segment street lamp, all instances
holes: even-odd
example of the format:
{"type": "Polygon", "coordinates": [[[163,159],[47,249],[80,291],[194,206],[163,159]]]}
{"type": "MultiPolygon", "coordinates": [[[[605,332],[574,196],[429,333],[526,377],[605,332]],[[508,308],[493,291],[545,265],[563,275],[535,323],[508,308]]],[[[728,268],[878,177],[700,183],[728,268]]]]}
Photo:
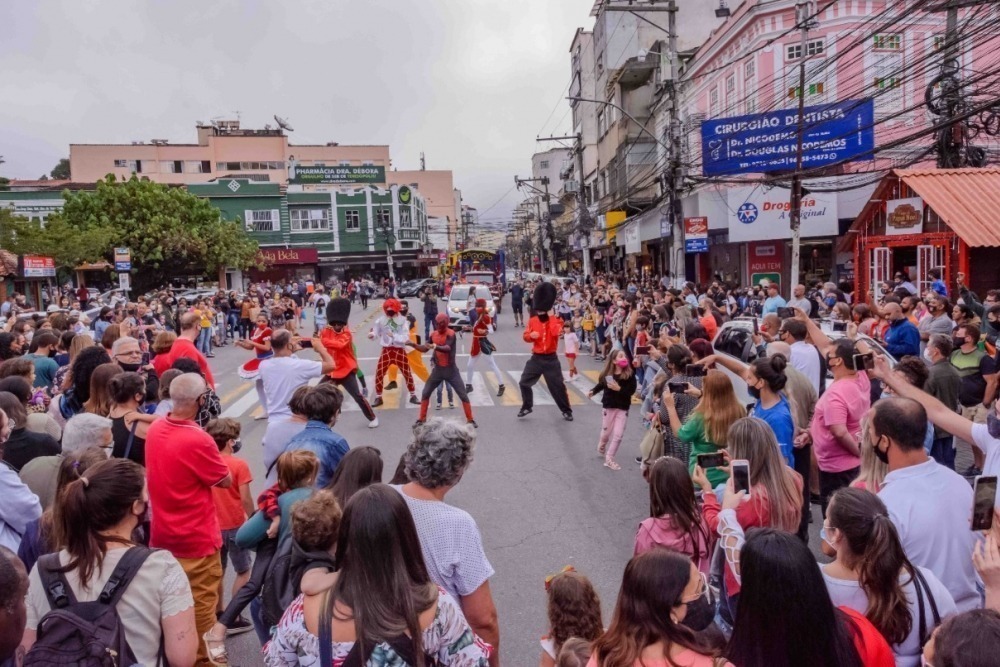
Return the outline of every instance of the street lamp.
{"type": "Polygon", "coordinates": [[[383,216],[383,207],[378,207],[378,219],[376,229],[386,244],[386,255],[390,280],[394,282],[395,278],[392,254],[392,248],[396,241],[395,235],[393,231],[391,219],[387,221],[383,216]]]}

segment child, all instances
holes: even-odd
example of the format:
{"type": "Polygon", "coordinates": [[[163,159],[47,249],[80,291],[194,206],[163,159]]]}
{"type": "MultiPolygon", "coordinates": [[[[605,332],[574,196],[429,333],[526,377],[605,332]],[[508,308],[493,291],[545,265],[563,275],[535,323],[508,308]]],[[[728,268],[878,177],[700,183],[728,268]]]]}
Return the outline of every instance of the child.
{"type": "Polygon", "coordinates": [[[338,540],[342,510],[333,491],[324,489],[316,492],[307,499],[295,503],[292,512],[292,535],[296,545],[290,567],[295,594],[302,592],[308,595],[316,595],[330,588],[335,580],[333,574],[335,567],[333,554],[338,540]]]}
{"type": "Polygon", "coordinates": [[[575,361],[580,345],[578,336],[573,330],[571,321],[566,321],[563,326],[564,352],[569,364],[569,378],[572,380],[578,373],[575,365],[575,361]]]}
{"type": "MultiPolygon", "coordinates": [[[[227,488],[213,487],[212,492],[222,535],[221,560],[224,574],[228,557],[236,573],[232,589],[234,595],[249,580],[251,561],[249,550],[239,547],[236,542],[236,533],[246,520],[255,510],[250,488],[252,477],[248,464],[234,455],[240,448],[240,423],[230,418],[212,419],[207,425],[205,430],[215,441],[222,457],[230,471],[232,485],[227,488]]],[[[228,626],[228,630],[248,630],[253,626],[241,617],[228,626]]],[[[224,609],[221,580],[217,611],[220,615],[224,609]]]]}
{"type": "Polygon", "coordinates": [[[567,566],[563,571],[546,579],[545,586],[548,599],[547,612],[549,623],[549,633],[540,641],[543,650],[540,665],[554,666],[564,647],[572,637],[578,638],[588,643],[594,641],[604,632],[599,598],[590,581],[585,577],[577,573],[572,566],[567,566]]]}
{"type": "Polygon", "coordinates": [[[257,500],[258,507],[270,522],[266,535],[270,538],[276,538],[279,532],[281,517],[281,511],[277,500],[281,494],[294,489],[308,487],[314,484],[319,471],[319,460],[314,453],[304,450],[293,450],[281,454],[277,460],[278,482],[261,493],[257,500]]]}
{"type": "Polygon", "coordinates": [[[591,397],[602,391],[603,420],[599,440],[598,453],[606,456],[604,466],[615,471],[620,470],[620,466],[615,462],[614,457],[622,441],[632,396],[635,392],[637,384],[634,372],[624,350],[618,349],[609,356],[596,386],[588,393],[591,397]]]}
{"type": "Polygon", "coordinates": [[[578,637],[572,637],[564,643],[562,648],[559,652],[556,661],[556,667],[586,667],[590,659],[591,653],[591,643],[578,637]]]}

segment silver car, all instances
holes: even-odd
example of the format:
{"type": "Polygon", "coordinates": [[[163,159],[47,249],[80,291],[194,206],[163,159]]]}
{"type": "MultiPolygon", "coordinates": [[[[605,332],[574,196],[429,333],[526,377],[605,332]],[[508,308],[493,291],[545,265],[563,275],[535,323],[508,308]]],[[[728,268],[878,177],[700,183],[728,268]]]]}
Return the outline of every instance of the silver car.
{"type": "Polygon", "coordinates": [[[466,327],[471,326],[469,315],[470,290],[475,289],[474,296],[475,300],[481,298],[486,300],[487,304],[486,311],[493,321],[493,330],[497,329],[496,314],[496,306],[492,295],[487,285],[460,285],[453,286],[448,297],[446,309],[451,327],[466,327]]]}

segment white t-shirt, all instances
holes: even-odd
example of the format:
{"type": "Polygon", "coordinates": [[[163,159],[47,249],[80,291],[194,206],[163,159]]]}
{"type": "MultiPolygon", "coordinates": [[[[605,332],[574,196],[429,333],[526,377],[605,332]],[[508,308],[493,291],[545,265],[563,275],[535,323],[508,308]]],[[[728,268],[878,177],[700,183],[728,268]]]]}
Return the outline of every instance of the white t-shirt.
{"type": "Polygon", "coordinates": [[[816,347],[804,341],[797,341],[790,346],[791,354],[790,364],[808,378],[819,396],[820,391],[820,380],[821,368],[819,356],[820,354],[816,347]]]}
{"type": "MultiPolygon", "coordinates": [[[[989,433],[987,424],[973,424],[971,430],[973,442],[985,455],[985,461],[982,474],[992,476],[1000,475],[1000,440],[993,438],[989,433]]],[[[1000,509],[1000,493],[995,504],[996,509],[1000,509]]]]}
{"type": "MultiPolygon", "coordinates": [[[[140,665],[156,665],[162,632],[160,623],[161,619],[176,615],[192,607],[194,603],[188,578],[176,559],[167,550],[158,550],[148,556],[125,591],[116,607],[124,629],[125,636],[140,665]]],[[[95,601],[127,548],[108,549],[101,567],[92,574],[89,587],[82,590],[77,570],[66,572],[66,578],[78,602],[95,601]]],[[[36,564],[29,576],[29,587],[26,601],[28,629],[35,630],[43,616],[51,610],[36,564]]],[[[60,562],[65,566],[69,561],[69,554],[64,550],[59,552],[60,562]]]]}
{"type": "Polygon", "coordinates": [[[259,374],[263,387],[269,423],[285,422],[292,417],[288,403],[294,391],[311,380],[322,375],[322,362],[304,359],[292,355],[285,357],[271,357],[261,362],[259,374]]]}
{"type": "MultiPolygon", "coordinates": [[[[912,620],[911,632],[902,643],[891,645],[896,661],[897,667],[917,667],[920,663],[921,650],[920,639],[920,613],[917,605],[918,597],[913,582],[909,581],[909,575],[900,575],[900,583],[907,598],[912,620]]],[[[822,574],[832,601],[835,607],[845,606],[862,614],[866,613],[869,600],[857,581],[833,578],[823,570],[822,574]]],[[[942,621],[958,613],[956,606],[951,594],[929,568],[918,567],[925,579],[942,621]]],[[[926,637],[934,628],[934,616],[926,591],[922,589],[926,637]]]]}
{"type": "Polygon", "coordinates": [[[571,331],[570,333],[564,335],[563,339],[565,351],[566,354],[578,354],[580,345],[579,340],[576,334],[571,331]]]}
{"type": "Polygon", "coordinates": [[[970,528],[973,502],[973,490],[967,481],[955,472],[929,459],[924,463],[895,470],[887,474],[878,495],[883,501],[896,528],[906,555],[913,564],[931,570],[950,592],[959,611],[962,612],[981,607],[981,599],[977,589],[977,576],[971,559],[977,536],[970,528]]]}
{"type": "Polygon", "coordinates": [[[495,573],[484,552],[481,536],[475,521],[466,511],[440,501],[412,498],[403,492],[402,486],[393,486],[402,496],[408,505],[416,527],[428,573],[432,580],[458,600],[474,592],[495,573]]]}

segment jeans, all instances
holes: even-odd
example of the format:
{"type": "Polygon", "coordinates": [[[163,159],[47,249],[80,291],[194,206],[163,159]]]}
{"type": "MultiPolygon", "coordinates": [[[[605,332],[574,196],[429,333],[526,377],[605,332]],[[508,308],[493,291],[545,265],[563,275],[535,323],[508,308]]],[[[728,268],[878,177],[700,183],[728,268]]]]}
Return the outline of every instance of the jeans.
{"type": "Polygon", "coordinates": [[[235,310],[231,310],[227,317],[227,337],[236,338],[239,321],[239,315],[235,310]]]}
{"type": "Polygon", "coordinates": [[[197,349],[203,354],[207,355],[211,353],[211,327],[204,327],[200,330],[197,342],[197,349]]]}
{"type": "Polygon", "coordinates": [[[803,447],[793,448],[794,470],[801,475],[803,482],[803,492],[802,513],[797,536],[808,545],[808,534],[809,518],[811,514],[809,483],[811,471],[811,456],[812,446],[808,445],[803,447]]]}
{"type": "Polygon", "coordinates": [[[434,327],[434,320],[437,314],[438,313],[429,313],[425,312],[424,315],[425,337],[424,336],[425,341],[430,341],[431,332],[434,327]]]}
{"type": "Polygon", "coordinates": [[[255,631],[262,646],[271,639],[270,628],[266,626],[262,618],[262,605],[259,597],[254,597],[249,604],[251,620],[255,631]]]}

